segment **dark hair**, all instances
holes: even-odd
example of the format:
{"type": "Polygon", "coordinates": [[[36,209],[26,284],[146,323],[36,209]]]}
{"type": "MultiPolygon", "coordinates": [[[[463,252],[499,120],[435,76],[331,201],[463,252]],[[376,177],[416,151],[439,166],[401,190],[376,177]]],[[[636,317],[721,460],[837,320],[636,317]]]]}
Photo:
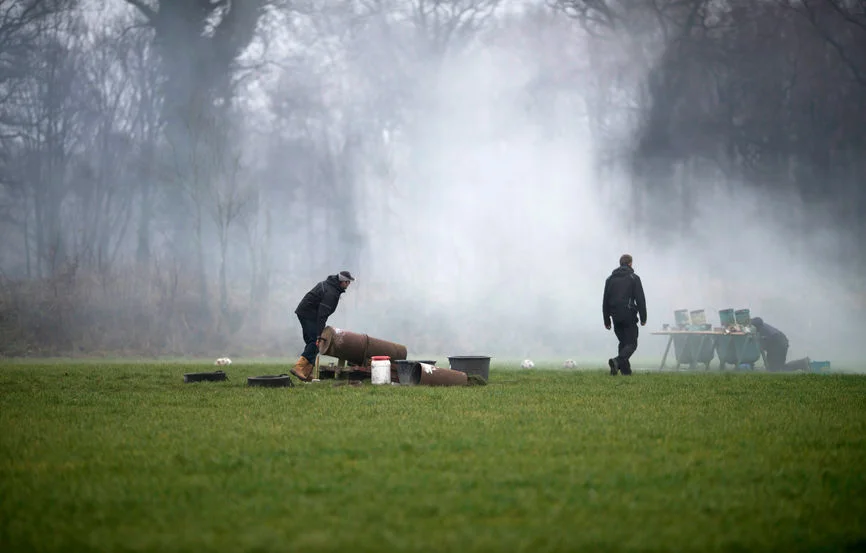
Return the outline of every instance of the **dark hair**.
{"type": "Polygon", "coordinates": [[[631,255],[627,254],[623,254],[620,258],[619,262],[621,267],[622,266],[629,265],[633,262],[633,259],[631,255]]]}

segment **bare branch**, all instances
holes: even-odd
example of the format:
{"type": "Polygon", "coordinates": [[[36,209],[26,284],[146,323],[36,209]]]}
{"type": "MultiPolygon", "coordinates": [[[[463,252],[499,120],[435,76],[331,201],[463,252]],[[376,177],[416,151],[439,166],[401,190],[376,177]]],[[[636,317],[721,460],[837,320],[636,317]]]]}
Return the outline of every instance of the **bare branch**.
{"type": "Polygon", "coordinates": [[[850,11],[841,4],[840,0],[827,0],[828,3],[834,11],[846,21],[858,27],[866,33],[866,1],[859,2],[861,11],[858,15],[860,16],[860,20],[850,11]]]}
{"type": "MultiPolygon", "coordinates": [[[[831,46],[858,84],[866,87],[866,70],[860,68],[850,55],[848,51],[833,34],[819,20],[819,16],[814,6],[807,0],[780,0],[781,6],[805,18],[826,43],[831,46]]],[[[834,1],[826,0],[838,14],[844,11],[841,6],[834,1]]],[[[854,22],[850,15],[844,19],[849,22],[854,22]]]]}
{"type": "Polygon", "coordinates": [[[125,1],[139,10],[145,17],[149,23],[154,23],[156,19],[157,15],[154,9],[148,5],[142,0],[125,0],[125,1]]]}

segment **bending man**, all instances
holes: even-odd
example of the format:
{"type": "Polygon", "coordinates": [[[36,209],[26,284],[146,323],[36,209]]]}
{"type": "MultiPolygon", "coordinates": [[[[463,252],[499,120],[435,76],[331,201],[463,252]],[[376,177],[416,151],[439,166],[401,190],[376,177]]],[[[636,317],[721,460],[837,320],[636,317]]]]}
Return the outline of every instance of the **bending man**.
{"type": "Polygon", "coordinates": [[[765,352],[766,360],[766,367],[768,371],[781,371],[786,370],[791,371],[798,370],[809,371],[811,359],[807,357],[786,363],[789,346],[789,341],[786,335],[778,329],[764,322],[762,318],[756,317],[751,319],[751,323],[756,329],[760,342],[761,349],[765,352]]]}
{"type": "Polygon", "coordinates": [[[290,372],[302,381],[309,382],[312,378],[313,365],[318,352],[318,342],[330,316],[336,309],[341,296],[355,279],[348,271],[342,271],[338,274],[328,276],[325,280],[318,283],[302,298],[295,311],[301,325],[303,339],[305,343],[305,347],[301,356],[290,372]]]}

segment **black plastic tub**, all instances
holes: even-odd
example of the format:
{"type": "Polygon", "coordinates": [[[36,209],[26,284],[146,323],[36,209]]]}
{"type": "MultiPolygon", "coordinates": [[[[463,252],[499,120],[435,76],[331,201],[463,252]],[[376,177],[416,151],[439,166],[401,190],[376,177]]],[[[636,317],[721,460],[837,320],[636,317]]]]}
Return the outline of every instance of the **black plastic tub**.
{"type": "Polygon", "coordinates": [[[482,377],[485,381],[489,380],[489,372],[491,356],[449,356],[450,369],[457,370],[465,373],[468,375],[477,375],[482,377]]]}
{"type": "Polygon", "coordinates": [[[248,377],[247,381],[249,386],[274,387],[292,387],[294,386],[289,375],[285,374],[279,375],[267,375],[251,377],[248,377]]]}
{"type": "Polygon", "coordinates": [[[188,373],[184,374],[184,383],[211,381],[223,381],[227,380],[227,376],[225,372],[220,370],[212,372],[188,373]]]}

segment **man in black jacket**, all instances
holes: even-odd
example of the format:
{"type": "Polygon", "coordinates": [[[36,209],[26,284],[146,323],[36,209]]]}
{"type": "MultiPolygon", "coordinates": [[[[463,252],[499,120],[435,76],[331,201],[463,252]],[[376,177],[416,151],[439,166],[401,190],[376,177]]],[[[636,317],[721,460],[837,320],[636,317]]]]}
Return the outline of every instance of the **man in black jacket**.
{"type": "Polygon", "coordinates": [[[342,271],[338,274],[328,276],[325,280],[317,284],[302,298],[295,311],[301,325],[305,347],[301,356],[290,372],[300,380],[306,382],[310,382],[315,358],[318,354],[318,343],[329,316],[334,313],[339,302],[340,297],[355,279],[348,271],[342,271]]]}
{"type": "Polygon", "coordinates": [[[789,346],[789,341],[786,335],[780,330],[764,322],[762,318],[756,317],[751,319],[751,323],[755,328],[760,341],[760,346],[766,357],[766,367],[768,371],[799,370],[808,371],[810,367],[810,358],[805,358],[796,360],[786,363],[789,346]]]}
{"type": "Polygon", "coordinates": [[[620,266],[606,279],[603,300],[603,312],[605,329],[610,330],[612,325],[619,342],[618,357],[609,359],[610,375],[616,375],[619,371],[624,375],[632,375],[629,359],[636,350],[638,339],[638,315],[642,326],[646,325],[647,315],[644,292],[640,278],[633,270],[633,257],[628,254],[623,254],[620,258],[620,266]]]}

